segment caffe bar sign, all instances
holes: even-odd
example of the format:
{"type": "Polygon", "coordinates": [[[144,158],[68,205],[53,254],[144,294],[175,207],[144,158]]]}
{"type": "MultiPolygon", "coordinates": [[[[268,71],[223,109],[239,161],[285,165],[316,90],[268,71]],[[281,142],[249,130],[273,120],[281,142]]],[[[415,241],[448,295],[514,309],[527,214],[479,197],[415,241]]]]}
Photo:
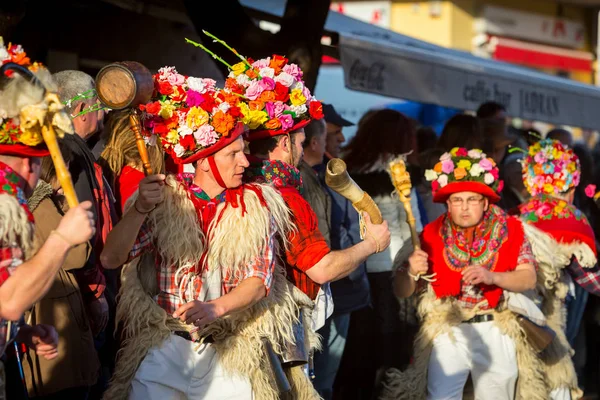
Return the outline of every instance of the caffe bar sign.
{"type": "Polygon", "coordinates": [[[343,39],[340,51],[346,88],[424,103],[466,110],[476,110],[481,103],[495,101],[505,106],[510,116],[528,120],[595,129],[600,129],[600,89],[556,78],[547,79],[543,74],[524,71],[522,77],[514,70],[502,70],[501,64],[474,65],[479,61],[474,57],[463,60],[436,53],[430,49],[417,49],[407,45],[403,49],[394,48],[394,52],[379,50],[377,46],[367,48],[348,39],[343,39]]]}

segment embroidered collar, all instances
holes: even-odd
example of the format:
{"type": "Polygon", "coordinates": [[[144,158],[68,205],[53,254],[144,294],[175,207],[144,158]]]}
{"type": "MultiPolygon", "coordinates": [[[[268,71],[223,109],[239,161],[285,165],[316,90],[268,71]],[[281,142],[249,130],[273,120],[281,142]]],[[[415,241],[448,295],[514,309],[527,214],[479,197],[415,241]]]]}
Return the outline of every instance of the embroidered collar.
{"type": "Polygon", "coordinates": [[[480,265],[485,267],[492,272],[495,269],[498,258],[498,250],[508,238],[508,232],[506,220],[507,216],[501,209],[494,205],[490,205],[488,210],[484,215],[482,222],[475,227],[470,229],[463,229],[455,226],[448,214],[446,216],[441,228],[440,233],[443,239],[445,245],[444,252],[444,257],[448,266],[452,269],[456,271],[470,265],[480,265]]]}
{"type": "Polygon", "coordinates": [[[564,200],[556,198],[550,195],[542,194],[532,198],[526,203],[519,207],[521,218],[525,223],[531,224],[535,224],[541,221],[548,221],[556,218],[565,220],[568,219],[574,219],[577,221],[584,221],[585,224],[589,224],[583,213],[578,209],[564,200]]]}
{"type": "Polygon", "coordinates": [[[18,174],[12,170],[9,166],[1,162],[0,163],[0,194],[7,194],[16,198],[18,202],[26,213],[29,221],[33,223],[34,221],[33,215],[29,209],[25,195],[22,189],[18,186],[21,180],[18,174]]]}
{"type": "Polygon", "coordinates": [[[188,173],[183,173],[178,176],[179,180],[184,183],[191,193],[197,198],[204,201],[208,202],[212,202],[216,204],[220,204],[226,200],[226,190],[225,190],[214,198],[212,200],[204,190],[194,183],[194,174],[188,173]]]}
{"type": "Polygon", "coordinates": [[[246,179],[251,182],[265,183],[273,185],[276,189],[287,188],[293,188],[297,190],[301,193],[303,192],[303,184],[300,172],[296,167],[282,161],[274,160],[265,160],[254,157],[248,157],[250,165],[246,170],[246,179]]]}

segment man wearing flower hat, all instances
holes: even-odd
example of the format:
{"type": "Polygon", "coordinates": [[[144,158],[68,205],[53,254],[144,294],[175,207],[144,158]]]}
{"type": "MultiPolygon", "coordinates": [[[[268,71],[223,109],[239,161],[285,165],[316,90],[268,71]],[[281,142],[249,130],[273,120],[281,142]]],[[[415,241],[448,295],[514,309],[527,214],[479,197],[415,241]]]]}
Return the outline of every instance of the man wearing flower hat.
{"type": "Polygon", "coordinates": [[[323,118],[322,105],[311,94],[302,79],[302,72],[297,65],[288,62],[286,58],[276,55],[248,64],[242,63],[243,68],[231,72],[226,82],[226,88],[245,97],[242,109],[244,121],[251,128],[246,138],[250,142],[251,164],[247,174],[247,180],[270,183],[280,191],[293,216],[297,230],[287,238],[290,244],[285,254],[285,262],[288,278],[301,290],[317,303],[313,329],[319,329],[334,309],[328,285],[323,291],[320,285],[346,277],[372,254],[386,249],[390,241],[390,234],[386,222],[380,225],[371,224],[368,216],[364,217],[368,234],[363,242],[345,250],[331,251],[319,230],[317,217],[306,200],[302,196],[302,181],[298,166],[302,159],[305,136],[304,127],[313,119],[323,118]]]}
{"type": "MultiPolygon", "coordinates": [[[[47,359],[52,359],[58,356],[57,344],[58,340],[54,327],[47,325],[28,326],[23,323],[22,314],[49,290],[71,247],[87,242],[94,233],[93,221],[90,210],[91,204],[86,202],[68,211],[56,229],[39,249],[34,249],[34,220],[26,200],[33,192],[38,180],[41,169],[41,157],[50,155],[42,139],[37,110],[43,110],[44,116],[49,108],[58,107],[53,119],[54,129],[68,131],[72,129],[67,115],[63,113],[55,95],[45,93],[43,89],[12,71],[14,63],[36,72],[36,76],[48,89],[52,88],[49,73],[38,64],[32,65],[21,46],[10,44],[6,47],[0,36],[0,64],[2,68],[0,82],[0,355],[3,355],[9,340],[21,341],[47,359]]],[[[0,381],[0,391],[4,392],[3,369],[0,381]]]]}
{"type": "Polygon", "coordinates": [[[461,399],[468,376],[472,377],[476,398],[495,399],[544,399],[547,392],[542,380],[535,371],[539,369],[537,358],[523,337],[515,314],[506,309],[506,292],[523,292],[535,287],[536,277],[533,257],[519,220],[509,216],[494,204],[501,198],[498,193],[502,188],[502,182],[498,180],[499,171],[493,160],[480,151],[455,148],[449,153],[443,154],[434,169],[426,171],[426,178],[432,182],[434,201],[447,204],[448,212],[426,226],[421,236],[421,249],[416,249],[408,260],[408,264],[396,273],[394,285],[398,297],[408,297],[418,289],[421,294],[419,312],[423,322],[415,343],[415,361],[406,372],[393,370],[388,373],[389,383],[384,398],[405,399],[461,399]]]}
{"type": "Polygon", "coordinates": [[[600,271],[597,265],[597,253],[594,232],[584,214],[573,205],[575,188],[579,185],[581,173],[579,159],[569,147],[556,140],[544,139],[529,147],[522,160],[522,172],[524,185],[532,197],[518,208],[519,218],[523,221],[526,234],[532,245],[534,255],[539,265],[537,290],[542,310],[546,316],[549,326],[556,332],[556,336],[550,346],[543,354],[545,372],[552,392],[551,399],[563,399],[580,398],[582,393],[578,386],[577,379],[571,357],[572,350],[565,335],[565,301],[570,291],[570,287],[574,281],[588,292],[596,295],[600,295],[600,271]]]}
{"type": "MultiPolygon", "coordinates": [[[[112,383],[104,397],[112,399],[156,399],[179,398],[202,399],[279,399],[279,394],[265,350],[264,340],[272,347],[276,357],[280,357],[286,345],[294,345],[292,328],[298,304],[275,256],[279,250],[275,235],[285,235],[293,229],[284,201],[274,189],[267,185],[242,183],[243,172],[249,163],[245,157],[239,97],[216,88],[214,80],[183,76],[172,67],[164,67],[154,77],[156,92],[151,102],[141,107],[148,141],[159,140],[165,151],[179,164],[194,164],[196,173],[176,176],[152,175],[141,180],[138,192],[129,199],[123,218],[110,234],[101,258],[105,267],[114,269],[126,262],[118,313],[124,325],[125,340],[112,383]]],[[[316,393],[300,366],[287,371],[293,398],[316,398],[316,393]]]]}

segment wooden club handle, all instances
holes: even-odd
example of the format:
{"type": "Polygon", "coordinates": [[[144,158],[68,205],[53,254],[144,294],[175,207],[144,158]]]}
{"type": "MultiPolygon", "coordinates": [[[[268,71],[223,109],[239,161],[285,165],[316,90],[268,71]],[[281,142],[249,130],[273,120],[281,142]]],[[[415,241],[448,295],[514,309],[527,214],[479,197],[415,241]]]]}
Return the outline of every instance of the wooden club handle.
{"type": "Polygon", "coordinates": [[[135,135],[136,139],[136,143],[143,165],[144,170],[146,176],[153,175],[153,170],[150,163],[146,145],[141,133],[141,125],[140,121],[139,116],[134,109],[130,115],[130,126],[135,135]]]}
{"type": "Polygon", "coordinates": [[[63,190],[65,197],[70,208],[76,207],[79,203],[74,188],[69,170],[67,168],[58,145],[57,137],[51,122],[49,120],[42,128],[42,135],[50,153],[57,174],[57,178],[63,190]]]}

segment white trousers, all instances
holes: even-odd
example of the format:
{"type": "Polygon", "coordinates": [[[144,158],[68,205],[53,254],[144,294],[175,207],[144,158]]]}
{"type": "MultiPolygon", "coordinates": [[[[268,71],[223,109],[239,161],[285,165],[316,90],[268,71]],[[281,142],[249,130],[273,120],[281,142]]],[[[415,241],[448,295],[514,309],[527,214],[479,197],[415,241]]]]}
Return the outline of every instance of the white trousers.
{"type": "Polygon", "coordinates": [[[249,380],[243,377],[229,375],[224,372],[214,348],[209,344],[200,345],[199,351],[195,351],[196,344],[172,334],[160,347],[152,348],[142,362],[132,382],[129,399],[134,400],[174,400],[195,399],[218,400],[250,400],[254,398],[249,380]]]}
{"type": "Polygon", "coordinates": [[[570,388],[562,387],[562,388],[554,389],[550,394],[550,399],[553,400],[572,400],[570,388]]]}
{"type": "Polygon", "coordinates": [[[440,335],[434,339],[428,369],[428,400],[461,400],[463,396],[463,389],[470,373],[474,386],[475,400],[513,400],[515,396],[515,390],[518,373],[515,345],[512,339],[502,334],[493,321],[477,323],[464,323],[452,328],[451,333],[440,335]]]}

